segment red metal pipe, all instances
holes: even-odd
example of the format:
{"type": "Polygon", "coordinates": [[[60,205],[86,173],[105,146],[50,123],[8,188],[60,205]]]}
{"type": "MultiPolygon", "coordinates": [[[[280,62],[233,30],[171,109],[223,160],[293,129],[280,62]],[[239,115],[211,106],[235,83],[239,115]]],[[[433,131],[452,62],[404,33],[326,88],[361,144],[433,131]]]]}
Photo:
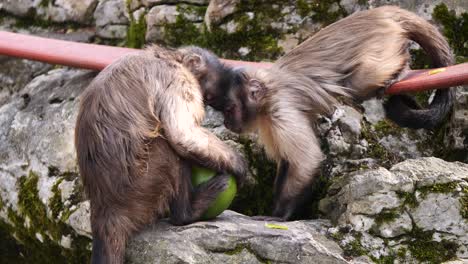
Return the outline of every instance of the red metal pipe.
{"type": "MultiPolygon", "coordinates": [[[[101,70],[118,58],[126,54],[137,51],[136,49],[125,48],[75,42],[53,39],[15,33],[0,31],[0,55],[4,55],[45,62],[48,63],[95,70],[101,70]]],[[[468,63],[465,63],[440,69],[422,70],[418,70],[410,71],[404,79],[391,86],[386,92],[388,94],[395,94],[445,88],[455,86],[468,84],[468,63]]],[[[265,68],[270,67],[272,63],[260,62],[252,62],[229,60],[223,59],[222,61],[233,66],[249,66],[265,68]]]]}

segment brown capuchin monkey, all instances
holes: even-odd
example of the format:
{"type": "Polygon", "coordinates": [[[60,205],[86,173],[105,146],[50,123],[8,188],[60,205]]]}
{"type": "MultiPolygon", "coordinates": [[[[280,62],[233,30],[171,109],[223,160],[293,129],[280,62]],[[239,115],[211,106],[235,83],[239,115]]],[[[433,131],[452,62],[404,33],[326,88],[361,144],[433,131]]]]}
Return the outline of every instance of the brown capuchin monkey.
{"type": "MultiPolygon", "coordinates": [[[[290,218],[311,183],[324,157],[313,128],[319,114],[330,114],[337,102],[337,96],[350,97],[360,101],[381,95],[389,85],[400,79],[408,68],[410,57],[408,49],[411,41],[417,42],[431,58],[434,67],[441,67],[453,64],[453,57],[447,42],[435,27],[413,13],[391,6],[386,6],[356,13],[337,22],[323,29],[275,62],[270,69],[246,69],[234,70],[230,73],[232,78],[229,89],[218,87],[217,93],[209,97],[217,98],[210,103],[215,109],[223,111],[226,127],[236,133],[258,131],[260,141],[264,144],[267,154],[278,162],[278,173],[274,182],[275,199],[272,220],[286,220],[290,218]]],[[[385,104],[387,116],[401,126],[416,128],[432,128],[441,122],[450,111],[453,103],[454,89],[437,90],[433,100],[428,109],[421,109],[411,97],[400,95],[391,97],[385,104]]],[[[264,217],[256,217],[260,219],[269,219],[264,217]]]]}
{"type": "Polygon", "coordinates": [[[200,125],[204,117],[203,90],[220,85],[224,68],[215,55],[201,48],[189,47],[173,50],[152,46],[138,53],[127,55],[108,66],[96,77],[82,95],[75,133],[75,142],[79,168],[83,183],[91,205],[91,222],[93,238],[92,263],[123,263],[126,243],[129,237],[144,226],[163,216],[170,210],[170,222],[176,225],[185,225],[198,220],[218,194],[227,188],[230,172],[236,177],[238,185],[243,183],[246,173],[246,163],[242,156],[200,125]],[[205,183],[196,187],[191,184],[191,162],[219,171],[217,175],[205,183]]]}

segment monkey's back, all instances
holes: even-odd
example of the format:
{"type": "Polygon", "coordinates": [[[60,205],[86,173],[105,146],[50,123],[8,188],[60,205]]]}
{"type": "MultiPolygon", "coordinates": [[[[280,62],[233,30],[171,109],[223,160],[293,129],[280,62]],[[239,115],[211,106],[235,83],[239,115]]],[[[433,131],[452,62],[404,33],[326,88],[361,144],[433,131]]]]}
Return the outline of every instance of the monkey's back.
{"type": "Polygon", "coordinates": [[[128,218],[126,222],[137,221],[133,224],[144,224],[156,214],[161,215],[167,209],[169,201],[177,190],[177,181],[180,170],[181,160],[161,134],[157,102],[163,99],[165,90],[175,77],[172,68],[177,67],[174,63],[155,58],[149,58],[142,53],[125,56],[102,71],[92,82],[82,95],[80,108],[75,131],[75,141],[78,163],[85,190],[91,200],[92,214],[116,214],[128,218]]]}
{"type": "Polygon", "coordinates": [[[345,87],[352,88],[351,93],[364,99],[375,94],[366,95],[366,92],[373,91],[378,88],[385,86],[387,81],[403,70],[410,58],[407,48],[409,44],[407,24],[418,23],[421,29],[426,29],[432,32],[438,32],[434,27],[413,13],[393,6],[386,6],[355,13],[328,26],[318,32],[281,58],[275,63],[275,67],[286,69],[306,75],[319,82],[328,83],[332,82],[345,87]]]}

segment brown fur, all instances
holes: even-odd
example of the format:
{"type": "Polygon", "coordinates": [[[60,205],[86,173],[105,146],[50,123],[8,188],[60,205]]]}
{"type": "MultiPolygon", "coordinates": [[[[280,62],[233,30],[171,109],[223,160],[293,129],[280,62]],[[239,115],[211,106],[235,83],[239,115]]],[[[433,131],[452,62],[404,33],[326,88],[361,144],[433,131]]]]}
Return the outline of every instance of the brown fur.
{"type": "Polygon", "coordinates": [[[79,167],[84,186],[91,203],[91,220],[93,235],[93,263],[123,263],[124,251],[127,237],[166,213],[171,206],[171,221],[176,224],[186,224],[197,220],[220,191],[225,190],[228,178],[222,174],[192,191],[188,161],[193,161],[219,171],[227,171],[234,174],[241,183],[245,174],[245,161],[241,156],[200,125],[204,117],[204,108],[201,88],[198,81],[194,76],[209,78],[206,71],[209,53],[200,54],[196,47],[190,47],[179,50],[169,50],[154,46],[143,51],[123,57],[106,68],[96,77],[83,94],[75,131],[75,142],[79,167]]]}
{"type": "MultiPolygon", "coordinates": [[[[228,99],[221,107],[216,107],[224,112],[226,126],[235,132],[258,131],[260,140],[265,146],[267,154],[278,162],[286,164],[283,175],[277,175],[286,179],[277,180],[281,185],[274,188],[278,191],[273,215],[284,219],[289,218],[303,193],[312,180],[323,158],[317,138],[312,128],[318,114],[329,114],[335,107],[337,95],[363,100],[382,94],[383,89],[400,77],[408,66],[410,57],[408,50],[410,40],[417,41],[431,57],[436,67],[453,64],[453,58],[447,43],[436,28],[414,14],[396,7],[389,6],[356,13],[323,29],[281,58],[269,69],[247,69],[238,71],[238,77],[226,92],[228,99]]],[[[440,121],[450,109],[454,91],[445,90],[438,93],[429,110],[410,109],[408,105],[399,116],[403,116],[401,125],[410,124],[414,119],[422,127],[428,127],[440,121]]]]}

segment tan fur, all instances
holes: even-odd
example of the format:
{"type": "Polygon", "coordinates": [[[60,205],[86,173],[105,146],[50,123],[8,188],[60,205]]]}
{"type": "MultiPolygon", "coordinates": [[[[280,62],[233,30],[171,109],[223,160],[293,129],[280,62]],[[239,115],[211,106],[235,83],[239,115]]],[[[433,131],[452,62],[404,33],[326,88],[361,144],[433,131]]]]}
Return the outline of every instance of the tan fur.
{"type": "MultiPolygon", "coordinates": [[[[128,236],[165,214],[171,201],[180,196],[189,196],[190,188],[180,189],[181,183],[190,179],[181,179],[182,163],[181,157],[207,166],[219,171],[228,171],[239,177],[245,176],[245,162],[239,154],[200,125],[204,117],[204,109],[202,91],[198,81],[188,69],[193,63],[191,56],[199,56],[186,49],[180,52],[153,46],[143,51],[125,56],[104,69],[92,82],[80,98],[81,103],[76,125],[75,135],[78,163],[85,190],[91,202],[91,220],[93,235],[105,244],[104,250],[107,263],[123,263],[125,242],[128,236]],[[181,63],[191,64],[186,66],[181,63]]],[[[194,197],[192,201],[199,210],[195,212],[194,221],[201,215],[204,202],[211,201],[210,190],[206,187],[207,193],[201,193],[199,197],[194,197]]]]}
{"type": "MultiPolygon", "coordinates": [[[[387,6],[356,13],[321,30],[281,58],[270,69],[247,69],[242,73],[245,79],[244,85],[249,86],[254,79],[263,84],[266,90],[259,101],[243,108],[254,109],[245,111],[255,112],[241,124],[233,125],[237,130],[242,127],[258,131],[260,140],[264,145],[269,156],[279,162],[283,160],[289,161],[289,171],[279,199],[286,200],[299,195],[312,180],[323,157],[318,141],[312,128],[318,114],[330,114],[337,102],[336,96],[343,96],[363,100],[382,94],[382,90],[401,75],[408,65],[410,57],[408,50],[409,40],[415,40],[428,52],[436,66],[444,66],[454,63],[448,44],[435,27],[414,14],[396,7],[387,6]]],[[[245,98],[251,88],[245,88],[248,92],[235,94],[245,98]]],[[[280,201],[276,205],[275,210],[279,210],[280,201]]],[[[243,99],[233,99],[240,103],[243,99]]]]}

